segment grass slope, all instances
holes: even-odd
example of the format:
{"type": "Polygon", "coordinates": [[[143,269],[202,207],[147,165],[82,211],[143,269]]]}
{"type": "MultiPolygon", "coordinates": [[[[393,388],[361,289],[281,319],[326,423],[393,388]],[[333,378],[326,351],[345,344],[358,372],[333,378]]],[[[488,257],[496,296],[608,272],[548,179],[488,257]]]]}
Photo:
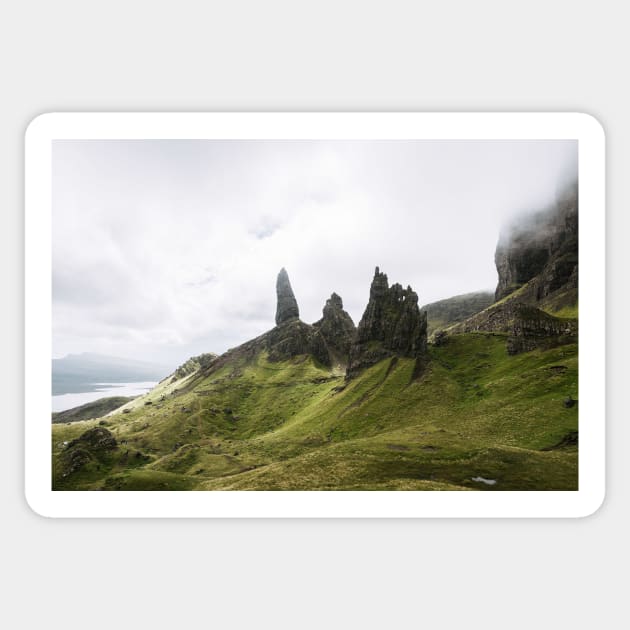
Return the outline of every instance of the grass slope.
{"type": "Polygon", "coordinates": [[[174,384],[164,383],[107,418],[108,427],[120,444],[115,451],[94,454],[89,464],[68,475],[64,462],[67,443],[98,423],[91,421],[53,426],[53,484],[56,489],[168,490],[179,489],[216,490],[390,489],[413,490],[553,490],[577,489],[577,446],[554,447],[579,426],[577,407],[565,408],[562,401],[569,395],[577,399],[577,345],[508,356],[502,334],[453,334],[446,345],[431,348],[432,362],[420,380],[412,380],[413,359],[386,359],[346,384],[342,374],[327,370],[305,356],[272,364],[263,352],[250,359],[238,357],[218,368],[201,370],[174,384]],[[497,480],[492,486],[476,481],[475,477],[497,480]]]}

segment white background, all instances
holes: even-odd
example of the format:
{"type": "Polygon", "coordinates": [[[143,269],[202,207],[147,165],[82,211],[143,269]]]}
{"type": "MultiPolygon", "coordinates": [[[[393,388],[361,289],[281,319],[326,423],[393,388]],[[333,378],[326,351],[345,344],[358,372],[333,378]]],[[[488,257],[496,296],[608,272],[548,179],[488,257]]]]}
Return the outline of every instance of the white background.
{"type": "Polygon", "coordinates": [[[622,4],[611,2],[470,2],[418,3],[319,2],[303,6],[298,2],[210,3],[179,2],[170,10],[161,2],[24,2],[4,10],[0,20],[1,117],[0,125],[2,316],[3,441],[0,462],[4,525],[1,539],[2,621],[11,628],[215,627],[399,627],[404,624],[441,628],[622,627],[627,623],[625,569],[628,564],[628,406],[624,392],[628,301],[623,279],[630,195],[627,182],[630,99],[625,78],[629,50],[622,4]],[[23,499],[23,307],[23,130],[36,113],[59,110],[152,110],[435,110],[584,111],[597,116],[607,131],[609,292],[608,299],[608,498],[596,515],[582,520],[291,521],[45,520],[30,512],[23,499]]]}

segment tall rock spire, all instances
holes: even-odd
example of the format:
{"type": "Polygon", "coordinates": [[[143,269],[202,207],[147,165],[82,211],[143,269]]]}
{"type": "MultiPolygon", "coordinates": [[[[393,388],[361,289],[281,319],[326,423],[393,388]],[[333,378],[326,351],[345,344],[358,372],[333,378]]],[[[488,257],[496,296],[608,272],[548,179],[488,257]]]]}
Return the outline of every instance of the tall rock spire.
{"type": "Polygon", "coordinates": [[[276,285],[277,299],[277,307],[275,319],[276,325],[280,325],[288,321],[298,319],[299,317],[299,309],[286,271],[283,267],[278,274],[276,285]]]}

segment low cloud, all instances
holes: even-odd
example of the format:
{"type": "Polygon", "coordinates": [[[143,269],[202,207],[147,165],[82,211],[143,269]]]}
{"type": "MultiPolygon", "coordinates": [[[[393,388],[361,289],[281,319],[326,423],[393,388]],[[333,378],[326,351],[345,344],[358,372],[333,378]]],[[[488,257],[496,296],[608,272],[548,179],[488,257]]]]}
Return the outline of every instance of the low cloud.
{"type": "Polygon", "coordinates": [[[339,292],[350,315],[358,322],[366,303],[375,265],[381,266],[391,281],[414,287],[422,304],[477,289],[494,289],[496,278],[493,256],[501,226],[512,217],[550,204],[562,179],[576,173],[577,143],[568,141],[56,141],[53,153],[53,337],[55,357],[71,352],[92,351],[170,363],[204,351],[221,352],[274,326],[276,273],[286,266],[305,322],[316,321],[330,292],[339,292]]]}

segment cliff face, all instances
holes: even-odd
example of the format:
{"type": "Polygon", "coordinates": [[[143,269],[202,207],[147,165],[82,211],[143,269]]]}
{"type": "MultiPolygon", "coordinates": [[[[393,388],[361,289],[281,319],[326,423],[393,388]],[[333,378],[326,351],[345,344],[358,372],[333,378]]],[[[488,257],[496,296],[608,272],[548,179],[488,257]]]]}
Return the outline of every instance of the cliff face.
{"type": "MultiPolygon", "coordinates": [[[[578,294],[578,190],[575,184],[561,195],[553,206],[513,225],[503,233],[495,254],[495,258],[499,279],[495,295],[497,302],[483,310],[448,328],[448,333],[485,331],[507,333],[507,352],[512,354],[577,342],[578,328],[577,314],[578,294]]],[[[444,344],[445,338],[442,332],[439,341],[444,344]]]]}
{"type": "Polygon", "coordinates": [[[577,302],[578,256],[578,193],[576,184],[561,194],[553,206],[507,228],[502,235],[495,253],[495,262],[499,278],[494,299],[499,300],[524,287],[519,296],[520,301],[530,304],[552,305],[558,308],[577,302]]]}
{"type": "Polygon", "coordinates": [[[361,370],[389,356],[415,357],[418,361],[418,368],[427,359],[427,313],[419,310],[418,303],[418,295],[409,287],[404,289],[397,283],[389,287],[387,275],[379,271],[377,266],[371,287],[369,302],[357,329],[356,337],[350,352],[347,376],[351,377],[361,370]]]}

